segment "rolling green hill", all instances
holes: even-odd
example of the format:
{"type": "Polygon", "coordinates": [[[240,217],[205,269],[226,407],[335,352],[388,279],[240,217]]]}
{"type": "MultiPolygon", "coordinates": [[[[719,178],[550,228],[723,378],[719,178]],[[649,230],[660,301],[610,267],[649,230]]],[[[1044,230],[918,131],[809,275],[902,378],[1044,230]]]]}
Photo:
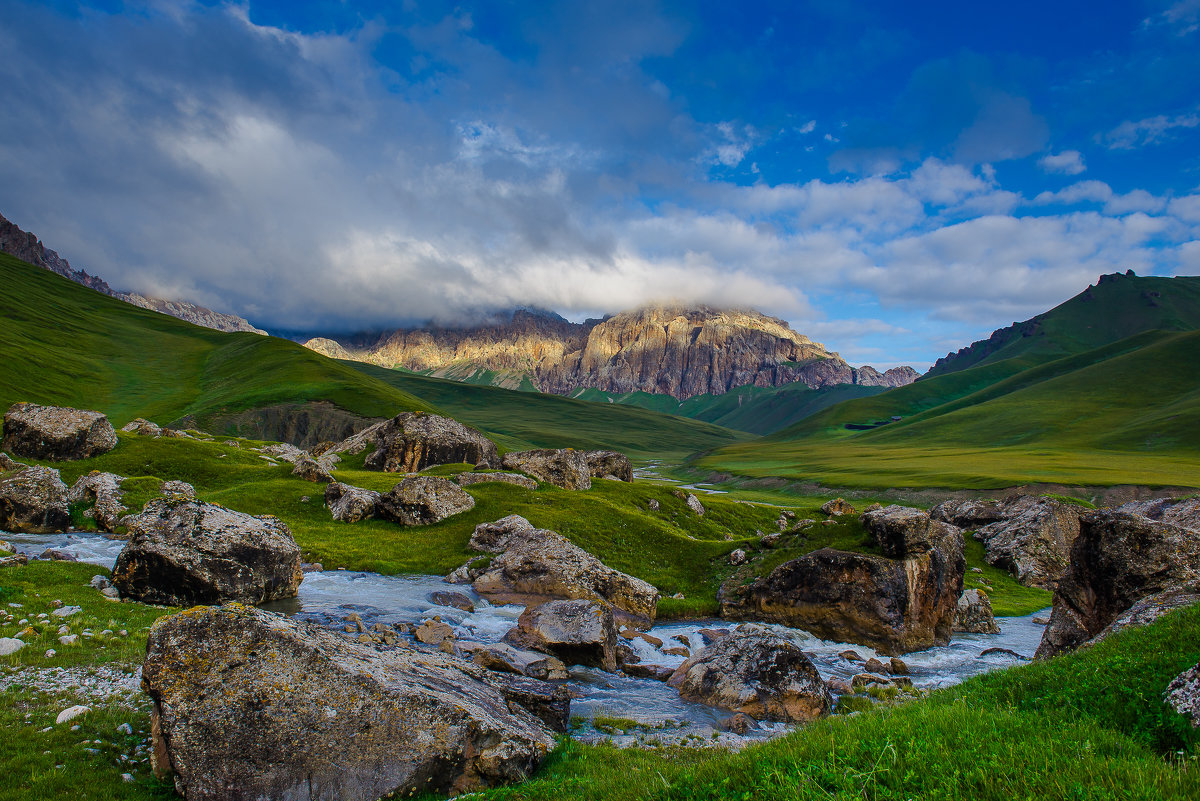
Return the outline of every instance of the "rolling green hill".
{"type": "Polygon", "coordinates": [[[118,426],[139,415],[165,424],[180,421],[217,433],[234,433],[239,414],[324,401],[358,417],[383,418],[408,410],[443,411],[494,434],[506,447],[551,446],[612,447],[643,456],[665,453],[678,455],[740,441],[747,436],[707,424],[628,407],[616,407],[538,394],[475,386],[332,360],[287,340],[253,334],[217,332],[130,305],[77,285],[45,270],[0,253],[0,350],[4,355],[4,369],[0,373],[0,411],[19,400],[97,409],[106,412],[118,426]]]}

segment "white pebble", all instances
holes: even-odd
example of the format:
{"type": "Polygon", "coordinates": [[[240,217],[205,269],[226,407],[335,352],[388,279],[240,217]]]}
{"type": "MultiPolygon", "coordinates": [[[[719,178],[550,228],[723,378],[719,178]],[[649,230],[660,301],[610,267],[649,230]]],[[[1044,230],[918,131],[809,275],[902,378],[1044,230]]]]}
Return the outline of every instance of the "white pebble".
{"type": "Polygon", "coordinates": [[[60,644],[65,645],[71,645],[75,644],[78,640],[78,635],[71,634],[66,636],[59,637],[60,644]]]}
{"type": "Polygon", "coordinates": [[[53,649],[49,649],[45,652],[44,657],[48,659],[52,658],[56,655],[56,651],[53,649]]]}
{"type": "Polygon", "coordinates": [[[122,778],[125,783],[130,783],[134,782],[134,777],[129,773],[122,774],[122,778]]]}
{"type": "Polygon", "coordinates": [[[81,607],[72,605],[74,606],[67,606],[54,610],[53,615],[62,618],[68,617],[82,612],[81,607]]]}
{"type": "Polygon", "coordinates": [[[116,728],[117,732],[127,735],[132,735],[132,726],[128,723],[122,723],[116,728]]]}
{"type": "Polygon", "coordinates": [[[90,707],[82,705],[75,705],[63,710],[56,718],[56,725],[67,722],[79,716],[91,711],[90,707]]]}

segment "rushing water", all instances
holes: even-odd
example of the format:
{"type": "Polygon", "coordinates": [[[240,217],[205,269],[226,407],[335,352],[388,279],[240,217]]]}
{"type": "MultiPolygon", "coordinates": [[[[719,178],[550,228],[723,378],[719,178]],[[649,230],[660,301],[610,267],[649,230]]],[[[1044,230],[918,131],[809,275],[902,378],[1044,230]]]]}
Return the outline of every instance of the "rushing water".
{"type": "MultiPolygon", "coordinates": [[[[275,602],[264,607],[340,630],[351,613],[359,615],[365,624],[417,624],[437,616],[450,625],[459,641],[498,642],[515,624],[524,607],[517,605],[494,605],[479,597],[468,585],[446,585],[440,577],[420,575],[386,576],[372,573],[340,570],[306,573],[296,598],[275,602]],[[429,598],[434,592],[452,590],[468,596],[476,606],[472,613],[436,604],[429,598]]],[[[577,666],[571,669],[572,715],[589,719],[601,716],[630,719],[649,725],[655,738],[679,740],[684,737],[712,739],[713,727],[730,713],[681,699],[677,692],[662,682],[629,677],[577,666]]],[[[1031,657],[1044,629],[1029,616],[997,619],[1002,632],[998,635],[956,634],[948,645],[903,655],[915,687],[929,689],[952,685],[976,674],[1016,664],[1022,660],[1003,653],[981,656],[984,649],[1001,648],[1031,657]]],[[[51,547],[71,554],[79,560],[111,568],[124,543],[93,534],[20,535],[0,533],[0,537],[32,557],[51,547]]],[[[639,638],[629,642],[644,664],[677,667],[685,657],[662,653],[662,649],[684,644],[693,652],[704,646],[699,630],[729,628],[737,624],[717,619],[662,623],[648,632],[664,642],[661,649],[639,638]]],[[[878,655],[871,647],[823,640],[800,630],[774,625],[768,627],[790,638],[809,655],[822,677],[847,680],[864,668],[838,655],[851,649],[866,659],[878,655]]],[[[782,725],[765,724],[748,737],[761,738],[787,729],[782,725]]],[[[723,733],[715,740],[728,745],[737,738],[723,733]]],[[[596,734],[586,727],[581,734],[589,738],[596,734]]],[[[635,738],[618,736],[616,742],[630,742],[635,738]]]]}

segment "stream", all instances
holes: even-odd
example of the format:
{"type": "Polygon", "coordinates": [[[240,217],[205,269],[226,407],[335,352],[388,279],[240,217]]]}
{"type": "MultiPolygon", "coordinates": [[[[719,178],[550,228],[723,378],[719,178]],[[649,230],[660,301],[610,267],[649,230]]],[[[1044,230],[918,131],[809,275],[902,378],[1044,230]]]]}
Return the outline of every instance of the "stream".
{"type": "MultiPolygon", "coordinates": [[[[365,572],[339,570],[306,573],[296,597],[263,606],[340,631],[351,613],[359,614],[364,624],[418,624],[435,616],[452,626],[457,640],[496,643],[515,625],[523,605],[493,605],[478,596],[469,585],[447,585],[439,576],[413,575],[388,576],[365,572]],[[454,590],[470,597],[476,606],[472,613],[434,604],[428,597],[438,590],[454,590]]],[[[743,737],[715,730],[729,712],[684,700],[665,683],[576,666],[570,669],[571,715],[579,720],[572,733],[582,740],[606,739],[623,746],[646,741],[722,744],[736,746],[789,730],[785,724],[762,723],[743,737]],[[598,717],[622,718],[643,724],[639,731],[626,734],[596,731],[589,722],[598,717]]],[[[1029,616],[997,619],[1000,635],[956,634],[948,645],[902,655],[915,686],[924,689],[945,687],[984,672],[1021,663],[1019,659],[1001,652],[982,656],[984,649],[1003,648],[1031,657],[1039,643],[1044,629],[1029,616]]],[[[111,568],[125,543],[99,535],[82,533],[34,535],[0,533],[0,537],[33,559],[49,547],[72,555],[79,561],[111,568]]],[[[878,654],[867,646],[822,640],[801,630],[775,625],[766,626],[790,638],[806,652],[824,679],[839,678],[848,681],[864,667],[838,655],[852,649],[866,660],[878,654]]],[[[662,649],[684,644],[693,652],[704,646],[699,630],[731,628],[737,624],[717,619],[663,622],[647,632],[663,642],[662,649]]],[[[676,667],[685,660],[682,656],[666,654],[641,638],[630,641],[642,664],[676,667]]]]}

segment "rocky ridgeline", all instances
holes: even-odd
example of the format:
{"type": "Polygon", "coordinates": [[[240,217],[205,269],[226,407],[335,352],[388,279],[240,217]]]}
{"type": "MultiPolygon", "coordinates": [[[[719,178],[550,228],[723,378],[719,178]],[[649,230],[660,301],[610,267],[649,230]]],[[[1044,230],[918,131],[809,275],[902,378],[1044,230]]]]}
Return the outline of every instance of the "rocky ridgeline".
{"type": "Polygon", "coordinates": [[[564,395],[589,387],[615,393],[643,391],[684,399],[702,394],[722,394],[740,386],[780,386],[799,381],[816,388],[840,384],[898,387],[915,381],[917,373],[906,366],[881,373],[870,367],[852,368],[837,354],[791,330],[783,321],[752,311],[726,311],[705,307],[651,306],[573,325],[559,316],[519,310],[508,320],[465,329],[430,328],[393,331],[371,341],[316,338],[304,344],[333,358],[352,358],[388,367],[399,366],[418,371],[439,371],[468,362],[493,371],[527,374],[539,390],[564,395]]]}

